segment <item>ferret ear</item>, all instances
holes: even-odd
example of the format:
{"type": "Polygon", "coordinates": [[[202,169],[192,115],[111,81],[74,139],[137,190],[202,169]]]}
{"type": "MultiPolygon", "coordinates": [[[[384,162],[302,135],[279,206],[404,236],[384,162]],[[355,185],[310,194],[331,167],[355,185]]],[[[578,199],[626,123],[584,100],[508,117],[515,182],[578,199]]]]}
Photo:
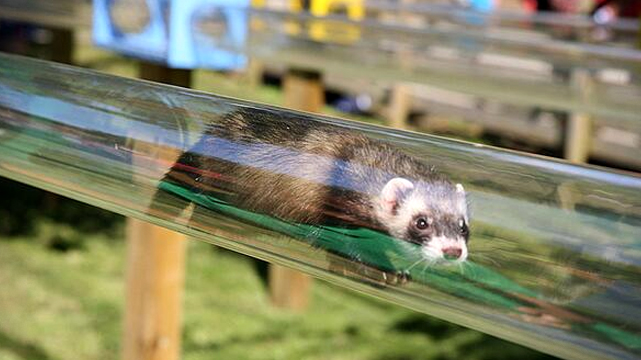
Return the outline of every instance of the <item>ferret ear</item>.
{"type": "Polygon", "coordinates": [[[410,191],[414,188],[414,184],[410,181],[406,179],[402,178],[392,178],[384,187],[380,194],[381,204],[387,213],[392,213],[398,205],[402,198],[410,191]]]}
{"type": "Polygon", "coordinates": [[[465,195],[465,191],[463,185],[459,183],[458,183],[455,185],[457,194],[461,195],[465,195]]]}

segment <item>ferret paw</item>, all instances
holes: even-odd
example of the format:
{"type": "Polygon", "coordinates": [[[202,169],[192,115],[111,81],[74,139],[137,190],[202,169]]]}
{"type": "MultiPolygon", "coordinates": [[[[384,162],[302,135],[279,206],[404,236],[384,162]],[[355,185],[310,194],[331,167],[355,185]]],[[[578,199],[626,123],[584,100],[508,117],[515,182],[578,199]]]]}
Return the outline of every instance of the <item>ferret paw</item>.
{"type": "Polygon", "coordinates": [[[399,285],[403,285],[409,283],[411,280],[411,274],[408,272],[410,271],[402,270],[404,271],[399,271],[398,270],[397,275],[399,278],[399,285]]]}
{"type": "Polygon", "coordinates": [[[398,271],[394,273],[386,273],[388,272],[383,273],[384,278],[387,285],[404,285],[411,281],[411,277],[408,271],[398,271]]]}

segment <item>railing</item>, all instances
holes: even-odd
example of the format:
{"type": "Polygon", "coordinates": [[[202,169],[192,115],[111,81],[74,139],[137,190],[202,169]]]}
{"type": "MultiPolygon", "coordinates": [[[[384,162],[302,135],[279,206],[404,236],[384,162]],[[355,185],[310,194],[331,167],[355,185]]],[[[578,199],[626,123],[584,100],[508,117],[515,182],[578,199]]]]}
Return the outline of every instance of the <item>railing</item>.
{"type": "MultiPolygon", "coordinates": [[[[269,61],[341,74],[345,76],[390,81],[406,81],[430,85],[518,105],[537,106],[560,110],[589,113],[601,116],[638,121],[641,111],[636,100],[641,90],[636,82],[624,84],[610,82],[602,72],[630,71],[637,73],[641,59],[641,51],[580,43],[571,43],[545,38],[511,37],[461,29],[439,29],[380,23],[372,19],[356,21],[341,17],[316,18],[310,15],[264,10],[252,10],[252,14],[261,21],[261,26],[252,26],[247,44],[225,44],[230,48],[241,45],[239,50],[269,61]],[[593,86],[593,96],[586,100],[572,88],[572,69],[582,69],[598,75],[593,86]],[[347,26],[360,30],[358,36],[341,38],[340,33],[319,40],[311,30],[320,26],[328,27],[347,26]],[[317,52],[322,52],[324,61],[317,61],[317,52]]],[[[202,33],[206,35],[208,30],[202,29],[202,33]]]]}
{"type": "MultiPolygon", "coordinates": [[[[486,147],[280,109],[178,88],[113,77],[81,69],[0,54],[0,175],[55,192],[116,212],[162,225],[223,247],[286,266],[395,303],[569,359],[636,358],[641,354],[641,310],[638,300],[641,293],[641,179],[634,176],[486,147]],[[355,139],[390,153],[390,161],[406,153],[412,168],[432,166],[452,184],[435,187],[449,195],[437,201],[439,206],[456,198],[456,182],[465,187],[471,210],[469,248],[454,240],[451,246],[470,253],[466,262],[441,259],[434,242],[421,245],[391,237],[389,223],[351,216],[346,198],[395,200],[389,194],[405,194],[406,187],[380,193],[362,185],[384,178],[405,177],[417,184],[434,179],[359,155],[350,155],[344,144],[355,139]],[[323,222],[304,218],[293,220],[282,210],[306,200],[306,190],[320,187],[336,194],[337,203],[322,203],[323,222]],[[347,169],[359,169],[373,178],[350,183],[347,169]],[[339,160],[327,155],[323,147],[336,146],[346,151],[339,160]],[[272,206],[261,206],[252,189],[277,202],[272,206]],[[248,173],[273,184],[270,188],[253,183],[248,173]],[[309,130],[326,137],[313,141],[309,130]],[[311,162],[318,173],[305,172],[311,162]]],[[[465,210],[454,210],[458,226],[465,210]]]]}

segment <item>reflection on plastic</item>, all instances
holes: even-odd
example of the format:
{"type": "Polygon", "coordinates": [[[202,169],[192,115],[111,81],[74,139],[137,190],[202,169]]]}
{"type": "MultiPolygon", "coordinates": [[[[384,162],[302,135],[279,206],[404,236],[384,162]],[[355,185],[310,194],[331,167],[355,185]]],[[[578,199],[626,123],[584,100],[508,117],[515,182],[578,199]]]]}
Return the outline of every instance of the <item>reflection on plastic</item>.
{"type": "Polygon", "coordinates": [[[145,219],[237,251],[296,268],[370,294],[566,358],[638,358],[641,354],[641,178],[421,135],[293,112],[184,90],[97,74],[93,72],[0,54],[0,174],[127,215],[145,219]],[[410,201],[419,183],[428,179],[430,204],[410,201]],[[332,192],[307,209],[309,192],[317,193],[332,192]],[[460,191],[466,191],[471,213],[458,207],[460,191]],[[451,241],[435,255],[428,244],[451,241]],[[368,157],[371,148],[377,157],[386,148],[390,159],[368,157]],[[361,147],[349,142],[358,140],[371,145],[361,147]],[[402,217],[400,228],[390,224],[402,217]],[[464,247],[469,220],[469,243],[464,247]],[[237,117],[256,117],[248,122],[237,117]],[[326,149],[342,149],[338,154],[326,149]],[[258,187],[254,180],[266,181],[258,187]]]}

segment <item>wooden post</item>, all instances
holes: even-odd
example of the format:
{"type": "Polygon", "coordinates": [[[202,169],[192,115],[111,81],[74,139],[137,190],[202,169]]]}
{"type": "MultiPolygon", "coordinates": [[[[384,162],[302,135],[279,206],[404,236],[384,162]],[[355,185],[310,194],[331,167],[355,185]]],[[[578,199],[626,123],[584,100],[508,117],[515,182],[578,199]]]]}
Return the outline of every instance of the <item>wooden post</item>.
{"type": "Polygon", "coordinates": [[[561,183],[557,188],[557,196],[559,207],[562,209],[570,211],[574,211],[576,204],[580,201],[582,197],[580,193],[576,188],[576,183],[570,180],[561,183]]]}
{"type": "MultiPolygon", "coordinates": [[[[311,278],[305,274],[277,265],[272,264],[269,268],[269,285],[272,304],[278,307],[298,311],[304,310],[307,306],[309,302],[309,293],[311,285],[311,278]]],[[[283,82],[283,86],[285,95],[284,106],[289,108],[312,112],[320,112],[324,104],[324,88],[322,83],[322,79],[319,73],[315,72],[296,69],[289,69],[286,74],[283,82]]]]}
{"type": "MultiPolygon", "coordinates": [[[[565,137],[564,156],[568,161],[576,163],[584,163],[588,160],[591,144],[592,134],[590,114],[580,111],[571,113],[566,124],[565,137]]],[[[589,104],[593,90],[593,85],[589,70],[585,69],[575,69],[572,74],[571,83],[571,89],[575,95],[575,97],[579,103],[584,105],[589,104]]]]}
{"type": "Polygon", "coordinates": [[[127,228],[127,258],[125,326],[122,354],[122,360],[176,360],[180,358],[181,320],[181,309],[184,280],[184,267],[186,243],[184,235],[135,219],[128,219],[127,228]]]}
{"type": "Polygon", "coordinates": [[[411,112],[412,100],[411,86],[407,84],[398,83],[393,86],[388,111],[388,125],[391,127],[401,129],[407,129],[408,125],[408,118],[411,112]]]}
{"type": "Polygon", "coordinates": [[[275,264],[270,264],[269,269],[269,284],[270,296],[272,304],[277,307],[297,311],[302,311],[307,308],[309,301],[309,296],[312,280],[309,276],[297,271],[275,264]]]}
{"type": "Polygon", "coordinates": [[[318,72],[296,69],[289,69],[286,73],[283,81],[284,97],[284,106],[288,108],[312,112],[321,112],[325,102],[324,93],[324,89],[321,76],[318,72]]]}
{"type": "Polygon", "coordinates": [[[246,72],[246,80],[250,88],[254,89],[258,88],[261,84],[264,70],[264,64],[258,58],[253,58],[249,60],[246,72]]]}
{"type": "MultiPolygon", "coordinates": [[[[176,360],[180,358],[182,313],[181,308],[184,279],[186,240],[184,235],[134,219],[128,219],[127,228],[126,302],[122,354],[123,360],[176,360]]],[[[159,65],[140,63],[140,78],[186,87],[190,85],[191,71],[170,69],[159,65]]],[[[144,153],[149,153],[149,149],[141,149],[139,145],[134,144],[134,148],[144,153]]]]}

